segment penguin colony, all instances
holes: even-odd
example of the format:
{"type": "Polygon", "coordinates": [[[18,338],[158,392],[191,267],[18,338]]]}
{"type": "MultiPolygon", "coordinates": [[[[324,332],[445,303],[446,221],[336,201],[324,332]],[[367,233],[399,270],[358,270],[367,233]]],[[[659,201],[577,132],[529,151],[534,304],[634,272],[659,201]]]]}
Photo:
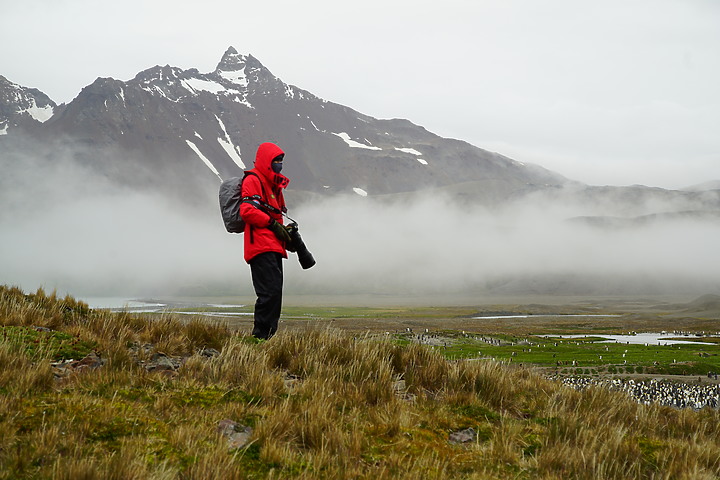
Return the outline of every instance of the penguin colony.
{"type": "Polygon", "coordinates": [[[617,379],[596,379],[581,377],[555,377],[554,380],[559,380],[566,386],[579,390],[594,386],[600,386],[626,393],[637,402],[647,405],[654,403],[679,408],[690,408],[698,410],[706,407],[715,408],[720,408],[720,384],[686,384],[654,379],[647,381],[641,381],[617,379]]]}

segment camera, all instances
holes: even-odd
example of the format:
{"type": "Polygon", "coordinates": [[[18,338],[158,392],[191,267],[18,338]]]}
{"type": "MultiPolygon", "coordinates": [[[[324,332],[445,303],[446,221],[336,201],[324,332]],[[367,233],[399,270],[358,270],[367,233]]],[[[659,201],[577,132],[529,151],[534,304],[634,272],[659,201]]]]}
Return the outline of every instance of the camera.
{"type": "Polygon", "coordinates": [[[313,256],[309,251],[304,243],[298,230],[298,225],[295,221],[285,226],[290,236],[291,241],[287,248],[289,251],[297,253],[299,262],[303,269],[308,269],[315,265],[316,262],[313,256]]]}

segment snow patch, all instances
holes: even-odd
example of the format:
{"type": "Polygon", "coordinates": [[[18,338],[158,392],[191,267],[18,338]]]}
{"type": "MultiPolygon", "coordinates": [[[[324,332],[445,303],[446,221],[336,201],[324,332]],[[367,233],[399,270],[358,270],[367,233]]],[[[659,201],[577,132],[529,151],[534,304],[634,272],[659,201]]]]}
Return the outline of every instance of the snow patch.
{"type": "Polygon", "coordinates": [[[418,156],[417,161],[422,164],[424,165],[428,165],[428,162],[420,157],[422,153],[412,148],[401,148],[395,147],[395,150],[410,154],[412,154],[418,156]]]}
{"type": "Polygon", "coordinates": [[[6,123],[0,130],[0,135],[7,135],[7,132],[8,126],[6,123]]]}
{"type": "Polygon", "coordinates": [[[198,147],[192,142],[188,140],[185,141],[188,145],[198,156],[221,181],[222,179],[217,169],[213,165],[208,158],[203,155],[200,151],[198,147]]]}
{"type": "Polygon", "coordinates": [[[228,155],[240,168],[244,170],[246,168],[244,164],[241,159],[240,153],[236,150],[237,147],[233,145],[230,141],[222,138],[218,138],[218,142],[228,155]]]}
{"type": "Polygon", "coordinates": [[[224,79],[228,81],[245,89],[247,89],[249,81],[245,72],[245,67],[241,70],[231,71],[221,71],[219,75],[224,79]]]}
{"type": "Polygon", "coordinates": [[[349,147],[354,148],[360,148],[372,150],[382,150],[381,148],[363,144],[350,139],[349,135],[345,132],[337,133],[331,132],[332,134],[337,136],[343,139],[349,147]]]}
{"type": "Polygon", "coordinates": [[[38,107],[35,101],[35,99],[31,98],[31,106],[27,109],[17,113],[28,113],[31,117],[40,122],[43,123],[53,116],[54,110],[52,106],[48,105],[44,107],[38,107]]]}
{"type": "Polygon", "coordinates": [[[216,82],[204,80],[196,78],[191,78],[182,81],[183,86],[194,93],[197,93],[197,91],[205,91],[217,94],[221,92],[227,91],[226,87],[216,82]]]}
{"type": "Polygon", "coordinates": [[[254,106],[247,100],[247,91],[248,81],[244,69],[236,71],[226,71],[220,72],[220,76],[232,83],[232,85],[240,87],[239,89],[228,88],[215,81],[210,81],[197,78],[192,78],[181,81],[182,86],[193,94],[197,95],[200,90],[218,95],[234,96],[234,100],[254,110],[254,106]]]}
{"type": "Polygon", "coordinates": [[[367,197],[368,195],[368,193],[364,190],[358,187],[354,187],[353,190],[355,193],[363,197],[367,197]]]}
{"type": "Polygon", "coordinates": [[[417,156],[421,156],[423,154],[422,153],[412,148],[401,148],[395,147],[395,151],[396,150],[406,153],[412,154],[417,156]]]}
{"type": "Polygon", "coordinates": [[[155,85],[151,85],[148,87],[142,87],[143,90],[151,94],[155,94],[156,93],[165,98],[169,100],[171,100],[167,96],[165,92],[159,86],[155,85]]]}
{"type": "Polygon", "coordinates": [[[238,95],[235,99],[237,102],[251,109],[253,109],[255,108],[244,96],[238,95]]]}
{"type": "Polygon", "coordinates": [[[221,145],[228,155],[240,168],[244,170],[246,168],[244,164],[241,159],[240,150],[237,146],[233,144],[228,134],[225,126],[221,119],[216,115],[215,117],[219,124],[224,135],[224,138],[219,137],[218,140],[219,144],[221,145]]]}

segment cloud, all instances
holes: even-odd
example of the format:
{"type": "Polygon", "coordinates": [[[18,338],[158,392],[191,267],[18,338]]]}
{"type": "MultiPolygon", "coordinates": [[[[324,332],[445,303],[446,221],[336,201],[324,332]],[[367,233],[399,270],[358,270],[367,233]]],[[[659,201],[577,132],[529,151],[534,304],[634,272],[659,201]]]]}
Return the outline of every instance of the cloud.
{"type": "MultiPolygon", "coordinates": [[[[583,206],[553,204],[544,200],[493,208],[461,204],[451,199],[420,195],[400,201],[373,197],[335,197],[291,208],[291,216],[298,220],[305,243],[317,260],[317,266],[303,271],[293,253],[286,263],[286,294],[340,295],[346,294],[420,297],[433,294],[493,295],[507,293],[560,293],[595,294],[692,292],[699,294],[720,286],[720,262],[716,254],[716,239],[720,237],[719,223],[683,221],[649,224],[641,227],[604,230],[566,219],[589,211],[583,206]]],[[[41,183],[34,177],[35,190],[13,190],[35,200],[0,217],[0,283],[19,285],[29,291],[41,286],[76,295],[112,296],[197,295],[205,294],[252,295],[250,272],[242,257],[242,236],[226,233],[215,204],[194,212],[155,194],[119,190],[87,170],[61,162],[41,183]]],[[[7,189],[2,194],[3,204],[11,200],[7,189]]]]}
{"type": "Polygon", "coordinates": [[[421,198],[401,203],[389,203],[385,200],[370,197],[361,199],[336,199],[304,206],[298,214],[306,243],[318,261],[317,266],[307,272],[289,268],[291,288],[318,293],[326,292],[421,295],[445,292],[484,295],[493,293],[621,293],[630,287],[637,292],[666,292],[720,285],[719,262],[713,253],[715,240],[720,237],[720,224],[688,221],[651,224],[642,227],[604,230],[577,222],[569,222],[568,217],[588,211],[541,201],[529,204],[517,204],[498,209],[458,204],[450,198],[421,198]],[[566,284],[574,281],[578,284],[571,288],[566,284]]]}
{"type": "Polygon", "coordinates": [[[194,210],[153,192],[142,193],[118,186],[107,178],[71,160],[74,152],[56,151],[52,165],[37,157],[27,158],[22,155],[5,155],[4,175],[0,185],[0,202],[4,207],[0,213],[0,283],[18,285],[27,290],[43,287],[49,290],[57,289],[65,293],[89,295],[146,295],[175,293],[184,289],[197,293],[212,287],[221,293],[236,292],[234,285],[241,283],[238,266],[242,266],[242,240],[223,231],[219,211],[194,210]]]}

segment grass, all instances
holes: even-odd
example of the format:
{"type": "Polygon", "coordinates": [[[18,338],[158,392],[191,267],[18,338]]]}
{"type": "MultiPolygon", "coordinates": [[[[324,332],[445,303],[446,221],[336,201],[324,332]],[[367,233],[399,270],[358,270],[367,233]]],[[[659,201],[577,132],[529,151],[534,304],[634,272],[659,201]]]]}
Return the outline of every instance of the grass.
{"type": "MultiPolygon", "coordinates": [[[[705,375],[709,372],[720,372],[720,345],[700,339],[692,344],[658,345],[607,343],[603,337],[591,337],[576,339],[555,337],[494,335],[490,337],[471,334],[462,335],[457,332],[437,332],[433,335],[441,338],[437,347],[442,354],[449,359],[490,358],[507,362],[536,365],[546,367],[558,367],[577,366],[605,372],[612,368],[617,372],[630,370],[653,374],[684,375],[705,375]],[[495,340],[500,344],[494,344],[482,339],[495,340]]],[[[409,343],[411,335],[398,335],[401,342],[409,343]]],[[[681,338],[687,341],[688,337],[681,338]]]]}
{"type": "Polygon", "coordinates": [[[695,411],[635,403],[622,394],[595,387],[578,392],[541,377],[528,368],[487,360],[455,360],[438,348],[393,340],[393,336],[353,333],[315,326],[282,330],[268,342],[257,343],[219,323],[167,314],[150,316],[92,310],[80,302],[40,291],[28,295],[16,288],[0,286],[0,325],[10,334],[0,339],[0,479],[47,478],[57,479],[358,478],[578,479],[615,478],[716,478],[720,473],[719,411],[695,411]],[[103,367],[55,379],[50,365],[64,341],[91,348],[107,361],[103,367]],[[175,376],[147,371],[137,362],[151,353],[136,353],[136,345],[152,345],[152,351],[185,359],[175,376]],[[232,450],[216,428],[224,418],[253,429],[249,444],[232,450]],[[477,434],[471,443],[451,443],[450,434],[469,428],[477,434]],[[39,338],[35,326],[53,330],[40,347],[24,348],[39,338]],[[222,354],[209,358],[199,353],[210,346],[222,354]]]}
{"type": "Polygon", "coordinates": [[[83,340],[67,333],[55,331],[46,331],[36,328],[24,326],[1,326],[0,331],[1,342],[10,350],[23,353],[31,358],[48,356],[56,360],[62,360],[82,358],[92,351],[96,346],[95,342],[83,340]]]}

